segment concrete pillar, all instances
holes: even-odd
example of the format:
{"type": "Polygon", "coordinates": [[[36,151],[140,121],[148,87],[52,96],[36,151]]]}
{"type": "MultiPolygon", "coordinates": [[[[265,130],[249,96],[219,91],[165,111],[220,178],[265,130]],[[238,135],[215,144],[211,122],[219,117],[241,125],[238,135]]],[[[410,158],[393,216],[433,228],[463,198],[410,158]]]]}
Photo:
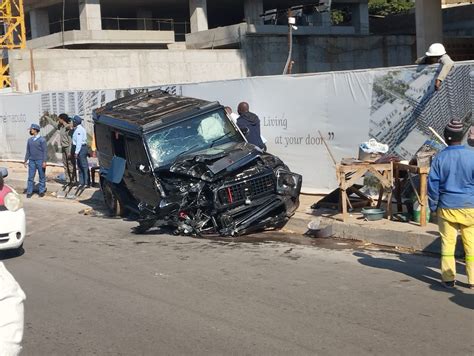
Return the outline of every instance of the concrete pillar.
{"type": "Polygon", "coordinates": [[[143,8],[138,8],[137,11],[137,30],[153,30],[154,25],[152,20],[153,16],[151,9],[143,8]]]}
{"type": "Polygon", "coordinates": [[[244,11],[245,21],[249,24],[262,25],[263,23],[263,18],[259,16],[262,15],[264,11],[263,2],[263,0],[245,0],[244,3],[244,11]]]}
{"type": "Polygon", "coordinates": [[[433,43],[442,43],[443,39],[442,18],[441,0],[418,0],[415,2],[416,6],[416,20],[417,42],[417,53],[419,58],[424,55],[428,48],[433,43]]]}
{"type": "Polygon", "coordinates": [[[44,8],[40,8],[36,9],[32,9],[29,13],[30,18],[31,38],[35,38],[45,36],[50,34],[49,23],[49,17],[48,10],[44,8]]]}
{"type": "Polygon", "coordinates": [[[369,19],[368,4],[368,0],[364,0],[361,2],[353,5],[352,12],[352,22],[355,29],[355,34],[368,35],[369,33],[369,19]]]}
{"type": "Polygon", "coordinates": [[[102,30],[101,9],[100,0],[79,0],[80,25],[80,29],[83,31],[90,30],[102,30]]]}
{"type": "Polygon", "coordinates": [[[311,25],[325,28],[329,28],[331,25],[331,16],[330,12],[323,12],[319,13],[315,13],[312,17],[313,17],[313,24],[311,25]]]}
{"type": "Polygon", "coordinates": [[[190,17],[191,33],[208,30],[207,4],[207,0],[189,0],[190,13],[190,17]]]}

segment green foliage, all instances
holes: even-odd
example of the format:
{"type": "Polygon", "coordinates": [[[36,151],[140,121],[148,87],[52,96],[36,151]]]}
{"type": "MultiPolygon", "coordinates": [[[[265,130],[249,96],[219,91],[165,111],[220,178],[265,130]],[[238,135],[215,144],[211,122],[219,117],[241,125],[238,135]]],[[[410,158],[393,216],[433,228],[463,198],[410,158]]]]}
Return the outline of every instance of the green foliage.
{"type": "Polygon", "coordinates": [[[414,7],[414,2],[409,0],[369,0],[369,14],[374,15],[384,16],[406,12],[414,7]]]}
{"type": "Polygon", "coordinates": [[[337,25],[342,23],[345,21],[345,17],[346,15],[342,10],[334,9],[331,12],[331,20],[333,25],[337,25]]]}

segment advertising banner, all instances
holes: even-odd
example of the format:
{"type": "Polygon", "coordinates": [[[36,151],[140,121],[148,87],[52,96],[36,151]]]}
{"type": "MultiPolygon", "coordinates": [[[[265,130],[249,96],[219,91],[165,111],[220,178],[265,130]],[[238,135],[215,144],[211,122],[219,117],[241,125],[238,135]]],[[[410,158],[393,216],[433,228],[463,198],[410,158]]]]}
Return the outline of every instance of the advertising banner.
{"type": "MultiPolygon", "coordinates": [[[[463,62],[455,65],[439,91],[434,91],[434,82],[439,66],[414,66],[355,71],[287,76],[256,77],[243,79],[161,87],[171,93],[216,101],[237,111],[238,102],[245,101],[249,103],[251,111],[260,117],[262,134],[267,141],[268,151],[282,158],[292,170],[304,175],[303,191],[307,193],[326,193],[336,187],[334,163],[324,141],[336,160],[348,157],[357,157],[359,144],[371,138],[388,145],[391,153],[396,154],[405,159],[411,159],[426,140],[432,137],[429,126],[441,134],[446,123],[453,118],[464,120],[467,129],[471,124],[474,102],[474,62],[463,62]]],[[[50,162],[60,162],[57,116],[64,112],[71,116],[78,115],[84,119],[89,133],[93,133],[92,110],[121,97],[158,88],[139,88],[123,90],[108,90],[19,94],[8,94],[0,96],[0,159],[23,159],[28,137],[28,128],[31,123],[39,123],[42,128],[41,134],[47,138],[50,162]]]]}

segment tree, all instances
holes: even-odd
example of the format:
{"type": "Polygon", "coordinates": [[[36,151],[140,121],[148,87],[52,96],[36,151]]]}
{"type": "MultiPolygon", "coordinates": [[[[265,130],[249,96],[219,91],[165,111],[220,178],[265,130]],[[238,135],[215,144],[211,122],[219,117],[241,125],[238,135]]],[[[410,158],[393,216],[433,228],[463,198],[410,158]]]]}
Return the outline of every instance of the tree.
{"type": "Polygon", "coordinates": [[[406,12],[407,12],[414,7],[414,1],[408,0],[369,0],[369,15],[375,15],[384,16],[406,12]]]}

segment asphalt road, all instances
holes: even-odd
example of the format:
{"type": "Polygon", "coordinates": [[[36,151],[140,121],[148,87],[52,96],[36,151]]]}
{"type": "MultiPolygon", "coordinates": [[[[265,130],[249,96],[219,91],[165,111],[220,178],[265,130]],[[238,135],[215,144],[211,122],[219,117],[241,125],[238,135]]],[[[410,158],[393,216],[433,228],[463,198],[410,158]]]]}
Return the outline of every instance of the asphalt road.
{"type": "MultiPolygon", "coordinates": [[[[451,292],[440,287],[437,258],[354,248],[344,243],[329,243],[299,245],[285,242],[285,235],[272,234],[242,241],[217,241],[162,235],[156,232],[141,237],[130,232],[134,224],[123,220],[78,214],[83,206],[74,202],[34,198],[26,203],[29,230],[23,256],[3,261],[27,293],[24,355],[315,355],[374,354],[397,355],[472,355],[474,351],[474,293],[462,286],[451,292]]],[[[467,282],[463,271],[458,279],[467,282]]]]}

